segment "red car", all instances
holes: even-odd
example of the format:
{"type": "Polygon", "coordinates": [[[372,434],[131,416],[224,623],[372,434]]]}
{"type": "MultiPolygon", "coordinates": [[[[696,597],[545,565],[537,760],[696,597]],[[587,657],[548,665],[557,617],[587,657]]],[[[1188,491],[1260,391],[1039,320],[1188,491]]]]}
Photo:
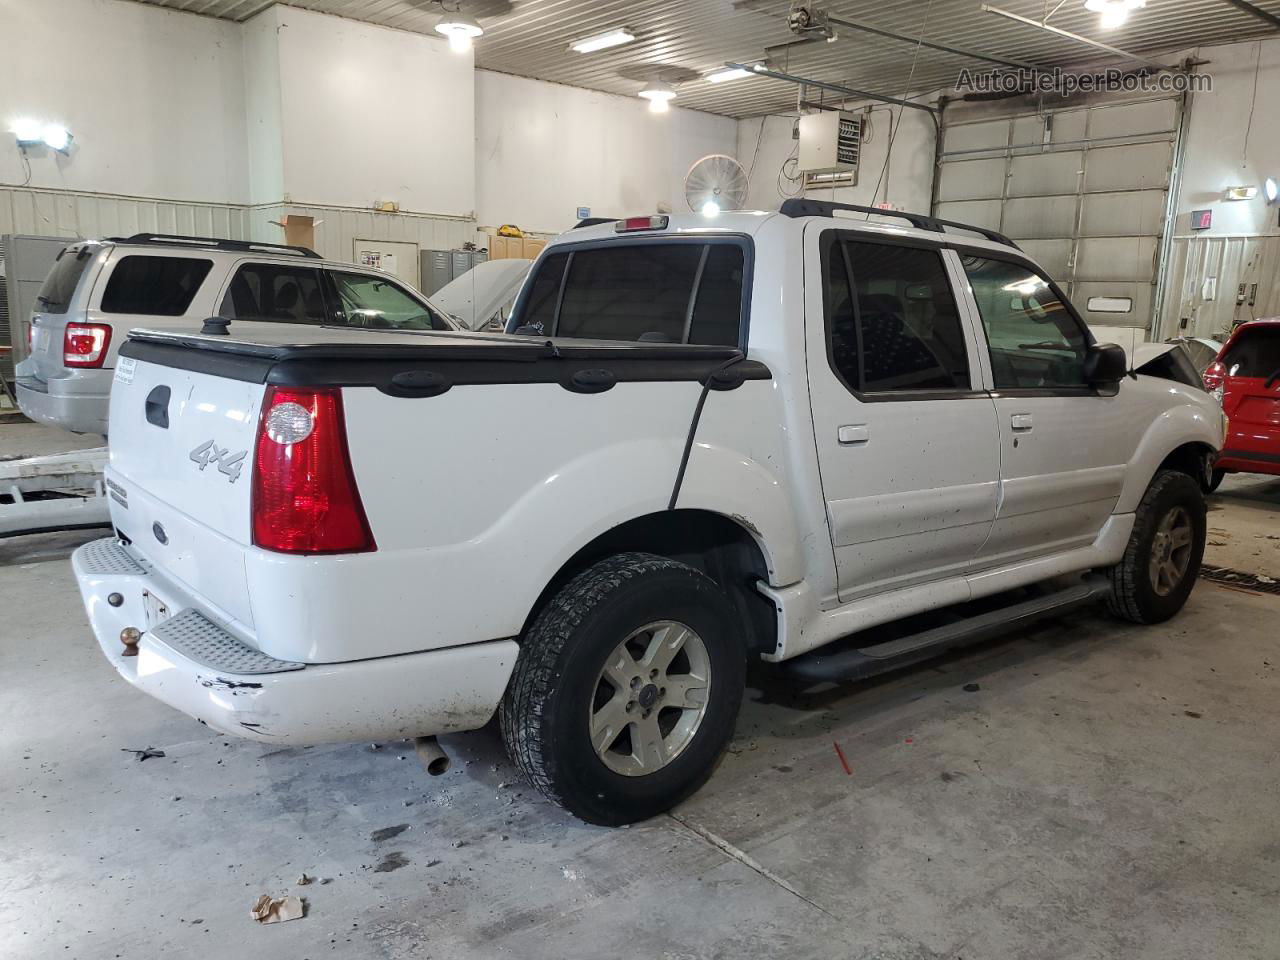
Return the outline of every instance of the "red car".
{"type": "Polygon", "coordinates": [[[1222,403],[1229,422],[1224,448],[1216,461],[1209,490],[1215,489],[1226,472],[1248,472],[1280,475],[1280,318],[1242,323],[1233,333],[1203,377],[1206,389],[1222,403]]]}

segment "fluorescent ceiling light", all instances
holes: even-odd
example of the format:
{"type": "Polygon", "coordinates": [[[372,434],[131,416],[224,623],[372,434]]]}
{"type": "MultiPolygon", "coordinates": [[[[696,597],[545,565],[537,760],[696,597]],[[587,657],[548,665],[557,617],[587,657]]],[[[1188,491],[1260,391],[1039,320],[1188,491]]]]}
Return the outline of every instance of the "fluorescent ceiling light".
{"type": "Polygon", "coordinates": [[[669,102],[677,96],[675,88],[670,84],[660,79],[655,79],[648,82],[638,95],[643,98],[649,100],[649,108],[651,112],[660,113],[669,111],[669,102]]]}
{"type": "Polygon", "coordinates": [[[465,52],[471,48],[473,39],[483,35],[483,27],[473,18],[461,13],[446,13],[435,26],[435,31],[447,37],[452,50],[456,52],[465,52]]]}
{"type": "Polygon", "coordinates": [[[1264,182],[1264,192],[1268,203],[1274,203],[1280,195],[1280,185],[1275,178],[1268,176],[1264,182]]]}
{"type": "Polygon", "coordinates": [[[608,32],[571,42],[569,48],[573,51],[583,54],[590,53],[632,42],[636,39],[635,35],[625,29],[620,28],[608,32]]]}
{"type": "Polygon", "coordinates": [[[713,83],[720,83],[753,75],[751,70],[740,68],[726,68],[706,75],[705,79],[713,83]]]}
{"type": "Polygon", "coordinates": [[[1252,200],[1258,195],[1258,187],[1251,185],[1229,186],[1225,192],[1224,199],[1232,201],[1252,200]]]}

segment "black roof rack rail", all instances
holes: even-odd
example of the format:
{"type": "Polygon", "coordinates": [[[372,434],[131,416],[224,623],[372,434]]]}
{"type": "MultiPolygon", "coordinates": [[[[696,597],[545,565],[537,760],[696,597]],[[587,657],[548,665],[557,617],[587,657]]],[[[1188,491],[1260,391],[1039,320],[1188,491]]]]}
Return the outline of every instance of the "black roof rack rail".
{"type": "Polygon", "coordinates": [[[784,201],[779,209],[783,215],[794,218],[810,216],[831,216],[838,210],[905,219],[915,228],[943,234],[947,227],[973,232],[997,243],[1019,249],[1014,241],[997,231],[974,225],[932,217],[927,215],[838,202],[816,200],[805,198],[793,198],[784,201]]]}
{"type": "Polygon", "coordinates": [[[249,252],[257,250],[286,252],[312,259],[321,259],[320,255],[312,249],[303,246],[279,244],[266,242],[156,233],[139,233],[126,237],[108,237],[107,240],[112,242],[144,245],[148,244],[178,246],[212,247],[217,249],[242,252],[249,252]]]}

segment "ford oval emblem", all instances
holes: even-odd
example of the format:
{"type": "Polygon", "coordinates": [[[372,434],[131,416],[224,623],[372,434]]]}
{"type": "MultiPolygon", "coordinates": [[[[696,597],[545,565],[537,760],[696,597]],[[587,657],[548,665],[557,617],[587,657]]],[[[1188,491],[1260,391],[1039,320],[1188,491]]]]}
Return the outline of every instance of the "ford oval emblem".
{"type": "Polygon", "coordinates": [[[162,525],[158,522],[154,522],[152,527],[152,531],[156,539],[163,545],[167,545],[168,541],[168,537],[166,532],[162,525]]]}

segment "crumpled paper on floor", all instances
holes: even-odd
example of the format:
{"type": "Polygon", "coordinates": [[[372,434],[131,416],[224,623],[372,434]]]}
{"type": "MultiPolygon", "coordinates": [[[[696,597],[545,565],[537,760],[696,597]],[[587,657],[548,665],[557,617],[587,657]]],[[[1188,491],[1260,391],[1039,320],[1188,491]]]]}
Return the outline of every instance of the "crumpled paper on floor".
{"type": "Polygon", "coordinates": [[[296,896],[287,896],[279,898],[273,898],[268,894],[263,894],[256,902],[250,912],[251,918],[262,924],[287,921],[302,918],[305,914],[304,900],[296,896]]]}

